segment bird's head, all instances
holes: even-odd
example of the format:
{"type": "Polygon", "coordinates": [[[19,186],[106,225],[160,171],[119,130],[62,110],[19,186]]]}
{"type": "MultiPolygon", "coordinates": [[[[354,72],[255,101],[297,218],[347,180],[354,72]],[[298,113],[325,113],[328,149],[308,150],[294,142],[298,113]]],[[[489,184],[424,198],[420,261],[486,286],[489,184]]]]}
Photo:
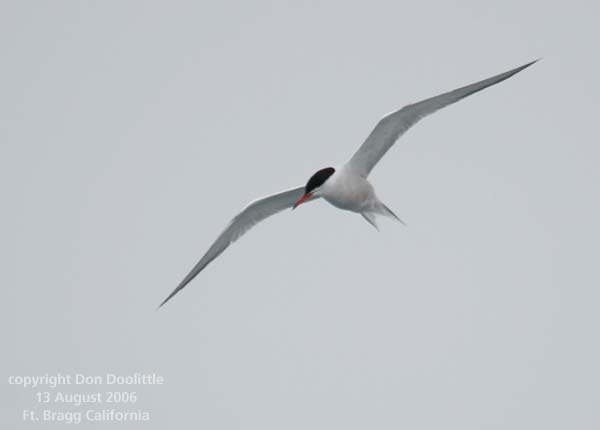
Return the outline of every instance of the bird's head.
{"type": "Polygon", "coordinates": [[[301,204],[307,200],[314,196],[319,196],[322,187],[330,177],[334,174],[335,170],[333,167],[328,167],[318,171],[310,177],[305,187],[304,193],[296,202],[293,207],[294,209],[301,204]]]}

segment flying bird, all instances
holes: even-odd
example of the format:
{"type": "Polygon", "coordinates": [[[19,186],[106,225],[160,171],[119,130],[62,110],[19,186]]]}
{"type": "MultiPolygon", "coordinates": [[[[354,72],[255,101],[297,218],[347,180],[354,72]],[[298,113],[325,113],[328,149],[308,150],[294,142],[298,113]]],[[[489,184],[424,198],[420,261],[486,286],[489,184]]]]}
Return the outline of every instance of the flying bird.
{"type": "Polygon", "coordinates": [[[382,215],[401,221],[377,196],[372,185],[367,179],[371,171],[402,134],[424,117],[434,112],[486,88],[504,81],[538,61],[536,60],[492,77],[406,106],[383,117],[346,164],[336,167],[326,167],[313,174],[304,186],[280,192],[254,201],[233,218],[200,260],[180,283],[159,306],[160,308],[189,283],[208,265],[232,244],[254,226],[269,217],[286,209],[295,208],[304,203],[322,198],[337,208],[357,213],[377,229],[376,216],[382,215]]]}

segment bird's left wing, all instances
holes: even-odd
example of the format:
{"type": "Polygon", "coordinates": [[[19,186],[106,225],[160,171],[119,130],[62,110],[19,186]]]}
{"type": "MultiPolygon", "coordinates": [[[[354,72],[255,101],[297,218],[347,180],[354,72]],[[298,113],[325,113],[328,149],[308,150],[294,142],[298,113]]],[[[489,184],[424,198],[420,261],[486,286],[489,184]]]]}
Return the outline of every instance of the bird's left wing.
{"type": "Polygon", "coordinates": [[[408,105],[387,115],[381,119],[362,145],[348,162],[348,166],[359,175],[367,177],[377,163],[393,145],[400,136],[421,119],[430,114],[475,93],[505,80],[535,63],[537,60],[492,77],[416,103],[408,105]]]}
{"type": "Polygon", "coordinates": [[[304,194],[304,187],[299,187],[262,198],[250,203],[244,210],[234,217],[201,259],[181,282],[159,306],[160,308],[191,281],[210,263],[229,247],[229,245],[238,239],[254,226],[265,219],[281,211],[292,207],[297,200],[304,194]]]}

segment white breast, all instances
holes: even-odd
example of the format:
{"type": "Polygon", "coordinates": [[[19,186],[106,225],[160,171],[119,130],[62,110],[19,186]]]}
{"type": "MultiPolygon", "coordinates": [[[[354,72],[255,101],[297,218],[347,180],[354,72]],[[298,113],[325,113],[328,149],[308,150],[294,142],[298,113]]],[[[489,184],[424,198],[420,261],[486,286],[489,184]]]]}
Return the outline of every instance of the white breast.
{"type": "Polygon", "coordinates": [[[371,207],[377,200],[372,185],[364,178],[354,174],[345,168],[340,168],[323,184],[319,194],[332,205],[341,209],[347,210],[360,213],[371,207]]]}

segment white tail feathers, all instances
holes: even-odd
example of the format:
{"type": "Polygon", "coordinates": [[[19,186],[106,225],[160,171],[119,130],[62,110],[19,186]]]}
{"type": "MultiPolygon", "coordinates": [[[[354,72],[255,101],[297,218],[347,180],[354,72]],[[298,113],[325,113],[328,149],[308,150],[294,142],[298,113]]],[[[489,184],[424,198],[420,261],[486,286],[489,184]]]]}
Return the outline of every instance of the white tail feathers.
{"type": "Polygon", "coordinates": [[[395,220],[405,225],[406,225],[404,221],[399,218],[395,213],[384,204],[382,202],[378,202],[377,206],[371,211],[366,211],[361,213],[364,219],[372,225],[375,229],[379,231],[379,229],[376,218],[377,218],[377,215],[382,215],[395,220]]]}
{"type": "Polygon", "coordinates": [[[376,214],[373,212],[362,212],[361,214],[365,220],[371,224],[378,232],[379,230],[379,228],[376,221],[376,214]]]}
{"type": "Polygon", "coordinates": [[[401,219],[390,209],[384,204],[380,202],[381,204],[382,212],[380,212],[384,215],[396,220],[402,224],[406,226],[406,223],[401,219]]]}

